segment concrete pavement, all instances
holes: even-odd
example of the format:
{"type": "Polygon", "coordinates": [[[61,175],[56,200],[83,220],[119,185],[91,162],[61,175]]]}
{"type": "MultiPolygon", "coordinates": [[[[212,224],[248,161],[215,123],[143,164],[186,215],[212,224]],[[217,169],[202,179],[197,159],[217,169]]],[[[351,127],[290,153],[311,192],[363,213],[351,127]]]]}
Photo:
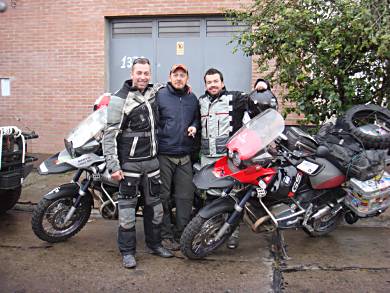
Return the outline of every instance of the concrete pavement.
{"type": "Polygon", "coordinates": [[[173,259],[163,259],[147,254],[144,247],[143,239],[142,218],[137,222],[137,255],[138,265],[135,270],[126,270],[121,267],[120,258],[116,245],[116,232],[117,222],[105,220],[99,217],[92,217],[87,225],[74,237],[66,242],[53,245],[41,241],[32,233],[30,222],[32,206],[46,193],[60,184],[70,181],[72,174],[41,176],[34,172],[25,181],[21,198],[16,208],[0,218],[0,292],[129,292],[319,292],[333,292],[337,290],[347,292],[390,292],[390,210],[376,218],[361,220],[352,226],[344,224],[328,236],[317,238],[308,237],[303,231],[284,231],[285,239],[288,246],[289,260],[282,260],[271,254],[270,234],[253,234],[244,224],[242,228],[240,247],[236,250],[221,249],[203,261],[191,261],[183,258],[179,251],[173,259]]]}

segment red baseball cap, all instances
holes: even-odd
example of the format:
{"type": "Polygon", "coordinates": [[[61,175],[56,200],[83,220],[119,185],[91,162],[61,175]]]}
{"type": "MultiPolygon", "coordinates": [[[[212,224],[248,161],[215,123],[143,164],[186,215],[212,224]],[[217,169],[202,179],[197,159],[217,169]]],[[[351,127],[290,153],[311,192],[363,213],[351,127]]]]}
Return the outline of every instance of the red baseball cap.
{"type": "Polygon", "coordinates": [[[185,71],[188,75],[188,70],[186,66],[183,64],[174,64],[171,68],[170,73],[172,73],[176,71],[177,69],[181,69],[185,71]]]}

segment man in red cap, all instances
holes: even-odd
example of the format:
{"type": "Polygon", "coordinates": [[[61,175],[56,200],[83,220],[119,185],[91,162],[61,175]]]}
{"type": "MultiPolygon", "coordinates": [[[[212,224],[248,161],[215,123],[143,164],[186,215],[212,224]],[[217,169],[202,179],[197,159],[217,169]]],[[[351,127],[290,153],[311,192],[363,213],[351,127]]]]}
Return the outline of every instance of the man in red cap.
{"type": "Polygon", "coordinates": [[[159,155],[161,182],[162,180],[160,197],[162,201],[164,212],[163,220],[161,230],[162,243],[164,247],[173,250],[177,250],[180,248],[178,241],[185,227],[190,219],[194,194],[194,189],[192,181],[193,170],[190,155],[194,146],[194,138],[200,124],[199,119],[199,106],[197,98],[193,93],[191,93],[187,84],[189,76],[187,67],[183,64],[176,64],[172,66],[169,75],[169,81],[166,86],[158,91],[156,98],[159,112],[158,133],[159,155]],[[176,204],[176,222],[173,226],[171,220],[172,201],[176,204]]]}

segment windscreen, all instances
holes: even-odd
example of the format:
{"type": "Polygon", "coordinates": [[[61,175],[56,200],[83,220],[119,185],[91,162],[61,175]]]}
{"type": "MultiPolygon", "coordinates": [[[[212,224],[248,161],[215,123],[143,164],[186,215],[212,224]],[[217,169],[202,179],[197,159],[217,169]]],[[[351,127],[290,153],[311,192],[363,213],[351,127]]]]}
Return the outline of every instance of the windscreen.
{"type": "Polygon", "coordinates": [[[276,110],[268,109],[252,119],[235,133],[229,140],[227,144],[227,149],[231,152],[238,152],[240,160],[246,160],[250,159],[272,142],[284,131],[284,119],[276,110]]]}
{"type": "Polygon", "coordinates": [[[72,130],[66,139],[68,142],[72,142],[73,148],[77,148],[82,146],[97,134],[104,129],[107,123],[107,107],[103,107],[91,113],[88,117],[78,124],[78,126],[72,130]]]}

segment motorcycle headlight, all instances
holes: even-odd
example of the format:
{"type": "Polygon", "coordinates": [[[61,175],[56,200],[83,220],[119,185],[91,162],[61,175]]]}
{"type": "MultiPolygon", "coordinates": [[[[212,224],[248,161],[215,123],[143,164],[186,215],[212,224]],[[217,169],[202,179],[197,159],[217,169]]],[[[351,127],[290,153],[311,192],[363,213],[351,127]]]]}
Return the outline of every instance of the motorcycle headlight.
{"type": "Polygon", "coordinates": [[[242,161],[239,156],[239,153],[237,152],[235,152],[233,153],[231,158],[233,163],[236,167],[240,167],[240,166],[242,162],[242,161]]]}
{"type": "Polygon", "coordinates": [[[66,141],[68,140],[64,139],[64,144],[67,151],[72,158],[76,157],[75,156],[75,151],[73,147],[73,145],[71,141],[66,141]]]}

